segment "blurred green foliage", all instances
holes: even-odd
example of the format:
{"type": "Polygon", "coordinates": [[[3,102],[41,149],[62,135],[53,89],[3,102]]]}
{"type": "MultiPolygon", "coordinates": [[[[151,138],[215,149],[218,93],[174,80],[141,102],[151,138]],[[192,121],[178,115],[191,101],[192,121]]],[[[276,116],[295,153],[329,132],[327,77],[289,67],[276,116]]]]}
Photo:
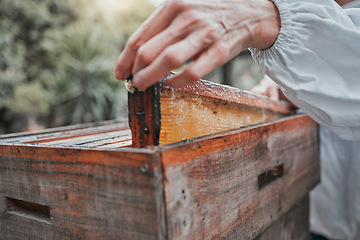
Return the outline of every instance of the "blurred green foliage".
{"type": "MultiPolygon", "coordinates": [[[[116,60],[128,38],[149,15],[154,11],[155,7],[147,0],[0,0],[0,134],[25,130],[30,127],[40,125],[48,127],[112,119],[127,115],[126,105],[127,101],[127,95],[122,83],[114,79],[113,72],[116,60]]],[[[247,89],[257,83],[252,79],[262,77],[261,73],[249,57],[235,59],[230,67],[217,70],[207,76],[211,80],[223,83],[222,71],[227,70],[228,84],[247,89]]]]}
{"type": "Polygon", "coordinates": [[[57,40],[59,49],[62,53],[62,59],[58,63],[58,69],[56,77],[53,81],[52,91],[53,113],[61,119],[64,124],[70,124],[88,122],[116,118],[117,114],[119,99],[118,98],[121,85],[118,81],[113,78],[113,71],[115,60],[109,57],[111,54],[107,52],[108,44],[104,40],[102,34],[91,26],[85,23],[72,25],[63,31],[61,36],[57,40]]]}
{"type": "Polygon", "coordinates": [[[147,18],[155,8],[145,0],[117,1],[118,9],[111,9],[113,14],[106,12],[106,1],[97,0],[0,0],[0,129],[0,133],[26,130],[26,119],[36,119],[38,123],[46,127],[103,120],[115,118],[126,114],[126,97],[122,83],[114,79],[113,70],[116,59],[129,35],[147,18]],[[24,124],[20,125],[15,123],[20,119],[24,124]]]}
{"type": "Polygon", "coordinates": [[[44,114],[49,110],[49,106],[48,99],[47,95],[43,88],[39,82],[34,81],[34,82],[26,84],[22,84],[17,87],[15,87],[13,92],[11,101],[9,101],[9,106],[12,112],[21,114],[22,113],[27,116],[32,115],[44,114]]]}

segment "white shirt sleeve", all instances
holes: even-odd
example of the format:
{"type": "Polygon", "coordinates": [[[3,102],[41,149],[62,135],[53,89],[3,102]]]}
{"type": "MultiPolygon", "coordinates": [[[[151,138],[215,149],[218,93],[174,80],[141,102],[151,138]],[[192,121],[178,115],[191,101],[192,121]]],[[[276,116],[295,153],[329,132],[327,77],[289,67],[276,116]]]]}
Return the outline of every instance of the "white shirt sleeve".
{"type": "Polygon", "coordinates": [[[360,9],[354,8],[344,10],[332,0],[273,0],[280,12],[281,24],[280,33],[274,45],[267,50],[251,49],[253,57],[265,73],[281,86],[286,96],[303,110],[307,114],[321,125],[327,128],[342,138],[349,140],[360,140],[360,9]]]}

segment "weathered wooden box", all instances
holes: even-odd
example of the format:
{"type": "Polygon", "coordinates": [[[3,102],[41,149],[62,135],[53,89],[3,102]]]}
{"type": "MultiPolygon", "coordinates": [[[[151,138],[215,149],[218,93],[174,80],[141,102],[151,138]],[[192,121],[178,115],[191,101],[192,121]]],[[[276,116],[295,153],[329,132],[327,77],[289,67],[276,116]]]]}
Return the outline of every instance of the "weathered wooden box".
{"type": "Polygon", "coordinates": [[[319,161],[317,125],[305,115],[290,115],[268,121],[173,143],[142,148],[132,147],[132,137],[126,120],[113,121],[45,130],[34,132],[0,136],[0,239],[197,239],[305,239],[309,238],[308,213],[308,192],[319,182],[319,161]]]}

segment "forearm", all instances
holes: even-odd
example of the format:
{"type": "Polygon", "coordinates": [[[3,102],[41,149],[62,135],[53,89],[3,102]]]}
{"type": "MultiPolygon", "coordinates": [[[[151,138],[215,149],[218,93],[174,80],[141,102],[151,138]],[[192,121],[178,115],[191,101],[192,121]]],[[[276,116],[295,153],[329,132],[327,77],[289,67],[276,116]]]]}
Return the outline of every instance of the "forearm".
{"type": "Polygon", "coordinates": [[[261,49],[266,49],[272,46],[275,42],[279,34],[281,25],[280,16],[279,12],[275,4],[271,1],[267,0],[260,3],[261,5],[261,11],[258,12],[259,16],[258,24],[258,28],[256,34],[256,39],[251,47],[261,49]]]}
{"type": "Polygon", "coordinates": [[[359,109],[360,101],[360,83],[357,79],[360,75],[360,70],[357,64],[360,58],[360,47],[355,43],[360,42],[360,10],[353,9],[347,13],[331,0],[305,1],[301,0],[275,0],[279,10],[282,24],[280,34],[272,47],[265,50],[253,50],[253,56],[266,74],[283,87],[288,98],[315,120],[344,138],[349,139],[360,139],[360,113],[359,109]]]}

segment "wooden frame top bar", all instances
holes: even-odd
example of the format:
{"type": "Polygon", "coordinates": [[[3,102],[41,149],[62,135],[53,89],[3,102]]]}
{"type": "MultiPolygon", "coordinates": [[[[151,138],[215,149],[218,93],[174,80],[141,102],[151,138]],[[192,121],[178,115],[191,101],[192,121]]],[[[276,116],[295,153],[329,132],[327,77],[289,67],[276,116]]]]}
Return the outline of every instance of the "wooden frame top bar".
{"type": "Polygon", "coordinates": [[[169,87],[164,84],[164,80],[174,74],[170,74],[158,83],[143,92],[136,90],[132,93],[128,92],[128,101],[129,125],[132,132],[132,146],[141,148],[149,146],[163,145],[187,139],[240,127],[272,120],[292,113],[293,109],[291,105],[284,101],[275,101],[263,96],[244,91],[231,87],[203,80],[198,81],[192,85],[181,89],[174,89],[169,87]]]}
{"type": "Polygon", "coordinates": [[[204,80],[200,80],[193,84],[180,90],[185,92],[199,95],[229,102],[247,105],[253,107],[270,110],[276,112],[286,114],[290,114],[294,111],[290,104],[284,101],[276,101],[264,96],[239,89],[225,85],[220,84],[204,80]]]}

